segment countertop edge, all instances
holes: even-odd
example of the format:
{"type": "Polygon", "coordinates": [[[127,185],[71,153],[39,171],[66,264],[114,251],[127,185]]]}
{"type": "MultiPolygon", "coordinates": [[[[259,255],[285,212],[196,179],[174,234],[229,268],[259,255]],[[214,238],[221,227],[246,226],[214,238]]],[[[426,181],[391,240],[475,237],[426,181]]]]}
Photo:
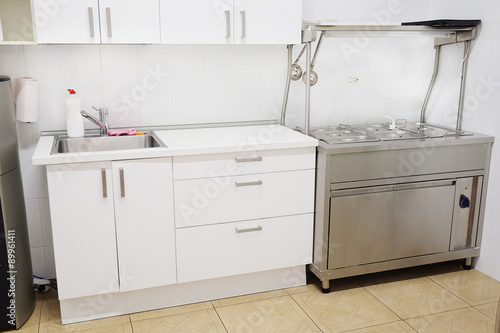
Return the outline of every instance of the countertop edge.
{"type": "MultiPolygon", "coordinates": [[[[139,159],[169,157],[195,155],[239,152],[253,150],[268,150],[302,148],[314,148],[318,146],[318,140],[297,132],[285,127],[281,126],[280,131],[284,131],[273,141],[260,143],[257,145],[247,142],[243,142],[239,139],[232,140],[223,134],[233,127],[210,128],[210,132],[219,132],[220,139],[215,138],[215,142],[211,145],[190,145],[182,146],[182,142],[169,147],[167,142],[165,142],[165,133],[173,133],[180,134],[194,130],[190,129],[183,130],[181,129],[174,130],[154,131],[158,136],[168,147],[137,149],[114,151],[106,151],[75,153],[70,153],[51,155],[51,153],[54,136],[45,136],[41,137],[35,149],[32,159],[33,165],[44,165],[65,164],[110,161],[132,159],[139,159]]],[[[252,131],[261,129],[266,127],[258,126],[238,127],[238,132],[244,128],[253,133],[252,131]]]]}

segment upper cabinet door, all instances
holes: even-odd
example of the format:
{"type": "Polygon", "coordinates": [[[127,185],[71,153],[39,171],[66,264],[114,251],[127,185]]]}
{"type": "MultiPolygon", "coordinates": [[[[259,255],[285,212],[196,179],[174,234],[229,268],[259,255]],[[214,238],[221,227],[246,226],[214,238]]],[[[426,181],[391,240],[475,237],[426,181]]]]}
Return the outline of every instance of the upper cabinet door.
{"type": "Polygon", "coordinates": [[[302,11],[302,0],[274,0],[270,1],[254,0],[234,0],[234,42],[238,44],[301,44],[302,11]]]}
{"type": "Polygon", "coordinates": [[[70,0],[63,3],[51,0],[33,0],[37,38],[38,43],[100,43],[99,13],[98,0],[70,0]]]}
{"type": "Polygon", "coordinates": [[[142,44],[160,43],[159,5],[157,0],[126,1],[118,0],[68,0],[63,3],[51,0],[34,0],[34,6],[36,22],[37,38],[38,43],[71,43],[78,44],[101,43],[142,44]]]}
{"type": "Polygon", "coordinates": [[[160,42],[159,4],[157,0],[125,1],[121,0],[99,0],[99,5],[101,29],[101,42],[104,43],[152,44],[160,42]]]}
{"type": "Polygon", "coordinates": [[[174,0],[160,0],[160,19],[161,23],[162,43],[181,44],[300,44],[301,40],[302,10],[302,0],[217,0],[213,1],[201,0],[182,1],[174,0]]]}
{"type": "Polygon", "coordinates": [[[233,9],[232,0],[217,0],[213,1],[201,0],[180,1],[176,0],[160,0],[161,43],[174,44],[229,44],[233,43],[233,9]]]}

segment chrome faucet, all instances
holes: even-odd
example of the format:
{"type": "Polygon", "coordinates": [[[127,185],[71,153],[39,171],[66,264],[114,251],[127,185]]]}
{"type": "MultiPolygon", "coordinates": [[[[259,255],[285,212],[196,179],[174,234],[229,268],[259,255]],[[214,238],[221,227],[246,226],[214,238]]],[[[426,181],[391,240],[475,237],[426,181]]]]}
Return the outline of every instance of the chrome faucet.
{"type": "Polygon", "coordinates": [[[108,110],[107,108],[102,108],[96,109],[98,108],[93,107],[95,110],[99,112],[99,119],[98,119],[90,114],[83,110],[79,113],[84,117],[95,124],[100,127],[100,135],[103,136],[107,136],[108,134],[109,123],[108,110]]]}

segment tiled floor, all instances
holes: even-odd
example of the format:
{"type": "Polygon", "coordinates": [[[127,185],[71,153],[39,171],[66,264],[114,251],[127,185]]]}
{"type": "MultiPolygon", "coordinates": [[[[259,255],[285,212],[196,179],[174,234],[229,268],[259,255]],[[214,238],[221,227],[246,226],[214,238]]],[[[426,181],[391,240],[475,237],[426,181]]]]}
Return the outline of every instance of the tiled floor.
{"type": "Polygon", "coordinates": [[[443,333],[449,332],[494,333],[497,304],[500,297],[500,283],[475,270],[463,271],[457,262],[445,263],[361,276],[332,281],[332,293],[322,294],[317,278],[311,277],[311,283],[306,286],[163,309],[62,326],[56,292],[50,292],[38,295],[35,311],[30,319],[19,332],[117,332],[134,332],[138,333],[161,332],[187,332],[191,333],[206,332],[266,333],[283,332],[324,332],[377,333],[408,332],[443,333]]]}

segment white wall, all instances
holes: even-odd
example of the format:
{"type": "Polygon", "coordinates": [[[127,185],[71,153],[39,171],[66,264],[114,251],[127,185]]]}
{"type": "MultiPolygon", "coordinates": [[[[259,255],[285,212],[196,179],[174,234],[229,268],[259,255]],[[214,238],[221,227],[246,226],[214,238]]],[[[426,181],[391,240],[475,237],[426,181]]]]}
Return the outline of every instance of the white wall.
{"type": "MultiPolygon", "coordinates": [[[[51,277],[55,275],[46,182],[43,168],[31,166],[30,160],[41,130],[65,129],[64,100],[68,88],[74,89],[83,97],[85,109],[102,106],[110,107],[111,126],[165,125],[187,123],[202,123],[279,118],[286,74],[286,46],[179,45],[119,46],[47,45],[43,46],[0,46],[0,74],[37,77],[40,85],[40,121],[35,124],[18,124],[21,157],[34,270],[37,275],[51,277]]],[[[334,125],[340,123],[361,123],[381,114],[417,121],[432,71],[434,53],[432,40],[391,38],[325,39],[315,67],[319,77],[318,84],[312,88],[312,125],[334,125]],[[358,83],[348,83],[349,76],[358,78],[358,83]]],[[[500,72],[498,63],[500,48],[492,33],[500,27],[500,4],[492,0],[418,0],[304,0],[304,19],[328,18],[346,21],[383,23],[441,18],[479,18],[483,20],[482,29],[470,55],[469,70],[463,128],[492,135],[500,132],[500,116],[496,115],[495,107],[500,99],[500,72]]],[[[459,70],[463,54],[462,45],[450,45],[443,49],[440,74],[428,108],[428,121],[454,127],[458,92],[459,70]]],[[[500,222],[496,210],[500,205],[500,150],[494,147],[481,257],[476,267],[500,281],[500,267],[494,265],[493,258],[500,253],[500,222]]],[[[304,126],[304,86],[301,82],[292,82],[287,120],[288,127],[304,126]]],[[[294,61],[302,47],[298,45],[294,47],[294,61]]],[[[304,68],[304,57],[299,63],[304,68]]]]}

